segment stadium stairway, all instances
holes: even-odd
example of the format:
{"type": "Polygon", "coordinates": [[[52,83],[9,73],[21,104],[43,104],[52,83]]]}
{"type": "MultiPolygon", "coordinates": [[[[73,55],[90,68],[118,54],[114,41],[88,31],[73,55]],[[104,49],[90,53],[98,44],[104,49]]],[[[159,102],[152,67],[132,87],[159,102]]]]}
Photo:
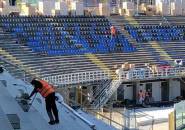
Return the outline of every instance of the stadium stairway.
{"type": "MultiPolygon", "coordinates": [[[[88,113],[83,113],[83,115],[72,109],[66,104],[64,103],[62,98],[59,93],[55,95],[59,97],[58,103],[57,101],[57,106],[59,110],[60,120],[60,124],[52,126],[50,126],[47,122],[48,118],[45,110],[45,106],[44,99],[39,95],[37,95],[29,111],[30,112],[24,112],[20,105],[18,104],[17,99],[22,93],[30,93],[32,89],[33,89],[29,83],[26,83],[21,80],[12,77],[5,69],[4,72],[0,74],[0,109],[1,107],[0,112],[4,113],[5,114],[13,114],[17,116],[20,120],[20,130],[64,130],[62,129],[69,130],[75,130],[73,129],[79,130],[83,129],[88,130],[114,130],[116,129],[112,127],[95,118],[92,116],[88,116],[88,113]]],[[[1,129],[6,126],[10,124],[9,122],[7,122],[6,118],[2,119],[8,123],[3,124],[0,128],[1,129]]],[[[19,123],[19,121],[16,122],[19,123]]]]}

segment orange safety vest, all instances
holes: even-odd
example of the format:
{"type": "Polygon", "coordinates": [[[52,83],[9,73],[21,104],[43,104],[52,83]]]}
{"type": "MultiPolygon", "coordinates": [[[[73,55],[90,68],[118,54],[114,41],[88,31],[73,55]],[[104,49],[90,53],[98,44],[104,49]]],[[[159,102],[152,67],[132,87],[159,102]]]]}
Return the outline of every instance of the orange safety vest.
{"type": "Polygon", "coordinates": [[[114,26],[111,26],[111,35],[115,35],[116,34],[116,30],[114,26]]]}
{"type": "Polygon", "coordinates": [[[50,94],[56,91],[54,90],[53,86],[49,85],[46,81],[42,80],[40,80],[38,81],[42,84],[42,88],[37,88],[37,91],[45,98],[50,94]]]}

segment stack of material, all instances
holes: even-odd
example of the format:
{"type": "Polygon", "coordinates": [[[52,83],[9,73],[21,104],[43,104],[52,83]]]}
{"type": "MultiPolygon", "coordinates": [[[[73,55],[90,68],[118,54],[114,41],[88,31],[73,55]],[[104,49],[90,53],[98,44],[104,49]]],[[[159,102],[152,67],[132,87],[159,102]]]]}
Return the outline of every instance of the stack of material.
{"type": "Polygon", "coordinates": [[[118,65],[117,64],[113,66],[113,69],[118,69],[118,65]]]}
{"type": "Polygon", "coordinates": [[[129,64],[129,69],[135,69],[135,64],[129,64]]]}
{"type": "Polygon", "coordinates": [[[153,5],[147,5],[146,10],[146,14],[149,16],[151,16],[155,14],[156,12],[156,7],[153,5]]]}
{"type": "Polygon", "coordinates": [[[156,73],[158,69],[157,65],[152,65],[151,64],[150,69],[153,73],[156,73]]]}
{"type": "Polygon", "coordinates": [[[128,71],[130,69],[130,65],[127,61],[126,63],[122,64],[121,68],[125,71],[128,71]]]}

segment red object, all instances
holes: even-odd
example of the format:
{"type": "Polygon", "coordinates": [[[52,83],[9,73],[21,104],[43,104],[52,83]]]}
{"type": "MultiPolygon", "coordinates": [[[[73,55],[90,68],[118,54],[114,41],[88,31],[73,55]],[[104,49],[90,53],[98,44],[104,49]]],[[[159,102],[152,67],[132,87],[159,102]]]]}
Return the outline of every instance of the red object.
{"type": "Polygon", "coordinates": [[[110,30],[111,28],[111,35],[116,35],[116,28],[113,26],[111,26],[110,30]]]}

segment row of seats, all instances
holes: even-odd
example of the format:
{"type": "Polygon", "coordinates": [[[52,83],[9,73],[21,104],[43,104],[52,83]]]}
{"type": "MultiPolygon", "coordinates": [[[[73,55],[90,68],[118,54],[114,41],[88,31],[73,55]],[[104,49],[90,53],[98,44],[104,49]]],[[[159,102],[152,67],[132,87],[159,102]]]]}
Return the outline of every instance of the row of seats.
{"type": "Polygon", "coordinates": [[[88,53],[105,53],[128,52],[132,52],[136,51],[136,48],[132,46],[124,36],[118,31],[116,37],[111,37],[110,30],[111,25],[106,18],[102,17],[97,17],[96,20],[91,20],[91,17],[82,18],[82,17],[78,18],[81,20],[76,20],[72,17],[65,18],[61,17],[49,17],[51,18],[43,17],[37,19],[42,19],[42,21],[38,22],[35,17],[8,17],[2,16],[4,17],[0,17],[1,26],[7,31],[9,31],[13,34],[19,36],[20,40],[26,42],[29,47],[31,47],[34,52],[42,53],[50,55],[72,55],[88,53]],[[43,24],[47,22],[47,26],[43,24]]]}
{"type": "Polygon", "coordinates": [[[164,25],[151,25],[153,26],[145,25],[147,26],[141,25],[140,27],[136,27],[129,25],[125,26],[125,27],[131,36],[136,39],[137,42],[141,42],[156,41],[171,41],[176,40],[180,41],[185,40],[184,38],[185,36],[185,26],[180,26],[164,25]]]}

